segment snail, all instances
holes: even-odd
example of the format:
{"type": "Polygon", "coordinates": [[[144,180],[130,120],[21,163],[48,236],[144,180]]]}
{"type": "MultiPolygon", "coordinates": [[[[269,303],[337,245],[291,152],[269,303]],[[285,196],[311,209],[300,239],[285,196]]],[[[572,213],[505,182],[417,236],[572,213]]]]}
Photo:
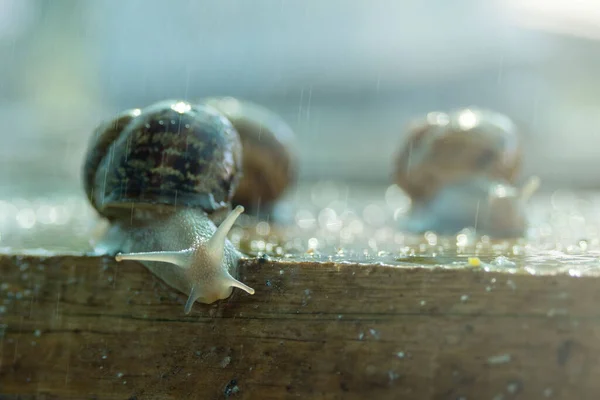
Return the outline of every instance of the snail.
{"type": "Polygon", "coordinates": [[[539,180],[534,176],[520,189],[515,186],[522,160],[521,141],[515,125],[507,116],[493,111],[470,108],[449,114],[438,112],[428,114],[427,119],[414,125],[404,146],[397,157],[394,177],[395,183],[411,197],[412,206],[408,215],[403,221],[403,227],[410,231],[419,232],[433,231],[442,234],[453,234],[466,227],[474,227],[478,233],[496,237],[516,237],[524,234],[527,224],[524,208],[527,201],[539,186],[539,180]]]}
{"type": "Polygon", "coordinates": [[[89,145],[83,168],[84,189],[93,207],[111,223],[97,248],[116,256],[116,260],[137,260],[170,286],[189,296],[183,311],[188,315],[195,301],[208,304],[229,297],[235,287],[254,295],[254,290],[236,279],[239,261],[243,256],[227,238],[227,234],[245,208],[238,206],[231,211],[231,200],[241,177],[241,142],[235,129],[227,118],[210,106],[179,101],[163,101],[142,109],[129,110],[97,128],[89,145]]]}
{"type": "Polygon", "coordinates": [[[243,154],[242,158],[243,170],[243,176],[232,200],[233,204],[241,205],[251,210],[257,210],[262,207],[266,209],[270,208],[276,199],[282,196],[288,186],[296,180],[297,168],[297,162],[293,150],[294,135],[292,129],[278,116],[267,109],[247,101],[243,101],[230,97],[215,97],[201,100],[202,103],[215,107],[229,119],[240,136],[243,154]]]}

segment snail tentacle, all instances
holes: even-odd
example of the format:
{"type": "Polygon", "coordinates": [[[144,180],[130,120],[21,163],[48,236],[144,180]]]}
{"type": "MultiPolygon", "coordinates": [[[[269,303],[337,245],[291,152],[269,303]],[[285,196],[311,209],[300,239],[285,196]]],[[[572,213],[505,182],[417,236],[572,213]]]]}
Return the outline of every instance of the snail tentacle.
{"type": "Polygon", "coordinates": [[[118,253],[115,257],[116,261],[119,262],[124,260],[143,261],[150,261],[171,263],[184,268],[188,266],[195,250],[191,249],[185,249],[187,250],[175,251],[161,251],[147,252],[125,253],[118,253]]]}

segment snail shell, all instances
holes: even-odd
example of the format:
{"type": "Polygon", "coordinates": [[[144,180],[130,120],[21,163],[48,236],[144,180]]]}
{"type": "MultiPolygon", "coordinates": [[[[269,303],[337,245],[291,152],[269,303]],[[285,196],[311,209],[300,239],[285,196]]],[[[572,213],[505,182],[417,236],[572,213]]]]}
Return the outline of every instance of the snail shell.
{"type": "Polygon", "coordinates": [[[233,199],[233,204],[239,204],[251,209],[270,205],[281,196],[289,185],[296,181],[297,169],[297,163],[295,155],[292,150],[294,139],[293,131],[282,119],[272,112],[255,104],[229,97],[203,99],[202,102],[216,108],[230,120],[240,136],[243,152],[243,176],[233,199]]]}
{"type": "Polygon", "coordinates": [[[143,109],[129,110],[119,115],[112,121],[101,125],[95,132],[90,143],[84,166],[84,187],[91,202],[101,215],[110,218],[131,208],[152,205],[168,205],[200,208],[209,213],[231,208],[230,204],[241,176],[241,143],[233,126],[224,116],[212,108],[204,105],[192,105],[186,102],[164,101],[143,109]]]}
{"type": "Polygon", "coordinates": [[[409,132],[409,136],[403,148],[396,158],[394,180],[415,202],[431,198],[445,185],[476,176],[484,176],[491,180],[499,180],[514,184],[520,170],[522,151],[516,127],[508,117],[495,112],[471,108],[462,110],[449,114],[437,112],[429,113],[426,120],[415,124],[409,132]]]}
{"type": "Polygon", "coordinates": [[[478,233],[496,237],[516,237],[524,235],[527,225],[524,205],[539,185],[537,178],[532,178],[521,190],[514,187],[521,163],[522,152],[516,127],[508,117],[491,111],[466,109],[451,114],[439,113],[430,113],[425,121],[414,126],[404,147],[396,160],[395,181],[412,199],[412,207],[406,218],[401,221],[403,228],[413,232],[433,231],[442,234],[454,234],[467,227],[474,227],[478,233]]]}
{"type": "Polygon", "coordinates": [[[238,205],[216,228],[214,215],[231,209],[231,201],[241,175],[241,146],[238,135],[228,119],[213,108],[205,105],[193,105],[180,101],[164,101],[143,109],[127,110],[95,130],[84,164],[84,187],[90,201],[99,213],[110,220],[111,225],[98,247],[109,253],[117,253],[116,260],[137,260],[172,287],[189,295],[184,311],[189,314],[195,301],[210,303],[230,296],[235,286],[253,295],[254,290],[236,279],[239,260],[242,256],[227,238],[227,234],[244,208],[238,205]]]}

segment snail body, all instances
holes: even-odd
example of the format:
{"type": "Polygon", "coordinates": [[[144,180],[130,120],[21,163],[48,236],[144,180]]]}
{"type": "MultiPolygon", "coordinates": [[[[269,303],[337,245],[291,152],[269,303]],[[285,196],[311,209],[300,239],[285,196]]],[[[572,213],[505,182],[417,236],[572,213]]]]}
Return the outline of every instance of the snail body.
{"type": "Polygon", "coordinates": [[[467,179],[444,186],[437,194],[429,200],[415,203],[407,216],[402,222],[403,228],[413,232],[420,233],[431,231],[444,235],[450,235],[455,234],[465,228],[474,228],[478,233],[498,238],[518,237],[524,234],[527,227],[527,220],[525,211],[530,192],[535,190],[539,184],[536,179],[531,179],[524,188],[519,189],[503,182],[489,180],[480,177],[472,179],[467,179]]]}
{"type": "Polygon", "coordinates": [[[465,109],[451,114],[441,113],[429,113],[427,120],[414,125],[405,145],[396,160],[395,181],[412,199],[412,208],[402,223],[403,228],[418,233],[432,231],[442,234],[454,234],[467,227],[475,227],[478,233],[496,237],[517,237],[524,234],[527,224],[524,208],[529,198],[540,184],[537,178],[532,178],[521,190],[515,186],[521,164],[522,150],[516,127],[509,118],[501,114],[485,110],[465,109]]]}
{"type": "Polygon", "coordinates": [[[216,228],[204,211],[197,209],[184,209],[172,212],[168,211],[160,213],[143,211],[135,213],[130,223],[120,221],[112,225],[108,234],[113,242],[120,242],[119,248],[123,253],[116,254],[117,261],[128,260],[140,261],[153,273],[170,286],[189,295],[184,311],[189,313],[195,300],[207,304],[230,297],[234,286],[252,294],[254,290],[236,279],[238,262],[242,256],[226,237],[229,230],[243,210],[242,206],[238,207],[216,228]],[[174,251],[155,251],[155,249],[181,249],[174,251]]]}
{"type": "Polygon", "coordinates": [[[209,303],[229,297],[235,286],[253,295],[254,290],[237,280],[238,262],[242,256],[227,238],[227,234],[244,208],[240,205],[231,212],[231,200],[241,176],[241,151],[239,138],[230,121],[212,107],[177,101],[168,101],[158,103],[142,110],[129,110],[116,117],[114,121],[101,125],[92,138],[84,166],[84,184],[89,199],[98,212],[112,223],[98,247],[116,256],[116,260],[137,260],[169,285],[189,296],[184,311],[189,314],[194,302],[209,303]]]}

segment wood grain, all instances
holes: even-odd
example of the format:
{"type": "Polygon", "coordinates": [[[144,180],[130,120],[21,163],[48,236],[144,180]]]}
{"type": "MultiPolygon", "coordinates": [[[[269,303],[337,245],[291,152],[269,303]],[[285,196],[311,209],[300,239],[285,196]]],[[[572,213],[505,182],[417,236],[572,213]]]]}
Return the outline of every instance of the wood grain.
{"type": "Polygon", "coordinates": [[[246,261],[242,267],[242,280],[257,290],[254,297],[236,290],[230,299],[210,306],[195,305],[189,317],[183,314],[185,296],[170,289],[135,262],[116,264],[110,258],[68,256],[48,258],[0,255],[0,399],[280,399],[284,398],[353,399],[597,399],[600,388],[600,280],[592,277],[510,275],[471,269],[432,269],[324,263],[297,263],[246,261]]]}

